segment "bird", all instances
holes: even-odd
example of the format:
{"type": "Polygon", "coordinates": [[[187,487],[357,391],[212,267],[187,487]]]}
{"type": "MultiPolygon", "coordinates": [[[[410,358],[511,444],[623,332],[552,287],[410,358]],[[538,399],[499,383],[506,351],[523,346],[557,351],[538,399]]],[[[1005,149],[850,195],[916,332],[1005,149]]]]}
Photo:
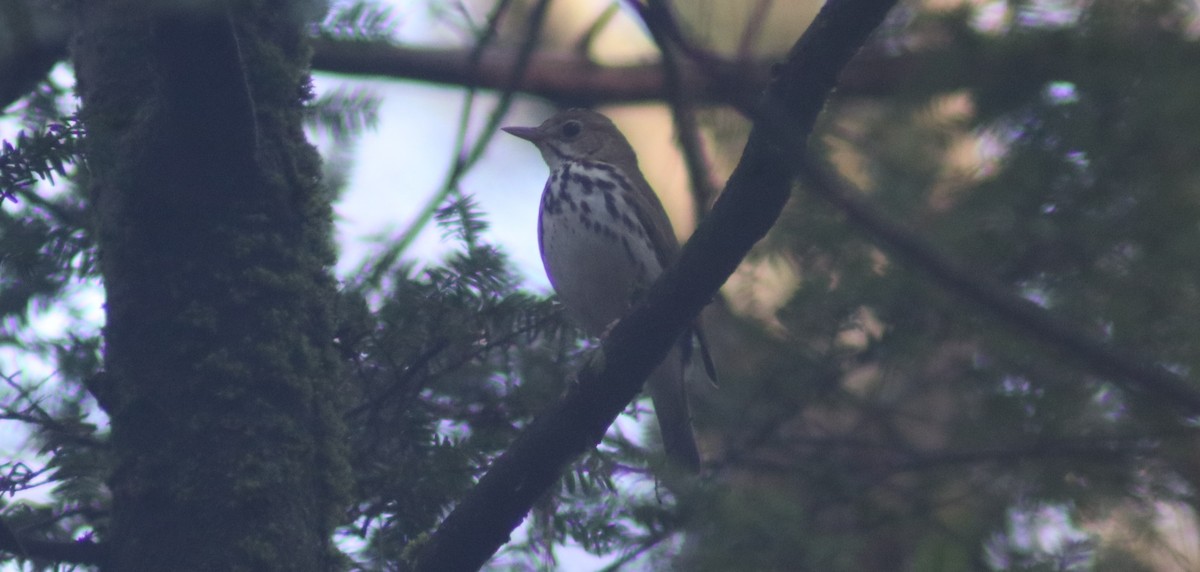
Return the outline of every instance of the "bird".
{"type": "MultiPolygon", "coordinates": [[[[567,314],[587,335],[600,337],[631,308],[636,296],[646,291],[678,255],[680,248],[665,209],[641,172],[635,151],[612,121],[600,113],[584,109],[570,109],[556,113],[537,127],[502,127],[505,132],[535,144],[550,171],[541,196],[538,223],[538,242],[544,269],[567,314]]],[[[701,462],[692,427],[685,377],[694,347],[698,345],[706,374],[715,382],[716,372],[703,331],[697,322],[690,327],[646,382],[659,424],[664,451],[669,461],[691,472],[697,472],[701,462]]]]}

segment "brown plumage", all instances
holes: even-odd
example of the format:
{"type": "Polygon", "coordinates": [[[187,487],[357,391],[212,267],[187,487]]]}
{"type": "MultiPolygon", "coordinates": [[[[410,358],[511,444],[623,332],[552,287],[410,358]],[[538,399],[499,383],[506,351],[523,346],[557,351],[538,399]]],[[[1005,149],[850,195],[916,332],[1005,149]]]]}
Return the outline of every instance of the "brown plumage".
{"type": "MultiPolygon", "coordinates": [[[[539,218],[539,245],[547,274],[569,314],[591,335],[598,336],[627,312],[635,295],[646,290],[679,253],[679,246],[664,208],[638,168],[637,156],[623,135],[607,117],[591,111],[575,109],[556,114],[538,127],[507,127],[503,130],[534,143],[551,170],[542,197],[539,218]]],[[[694,470],[700,465],[691,427],[684,373],[695,336],[707,374],[715,380],[715,373],[705,340],[697,324],[683,339],[652,375],[648,383],[667,454],[674,462],[694,470]]]]}

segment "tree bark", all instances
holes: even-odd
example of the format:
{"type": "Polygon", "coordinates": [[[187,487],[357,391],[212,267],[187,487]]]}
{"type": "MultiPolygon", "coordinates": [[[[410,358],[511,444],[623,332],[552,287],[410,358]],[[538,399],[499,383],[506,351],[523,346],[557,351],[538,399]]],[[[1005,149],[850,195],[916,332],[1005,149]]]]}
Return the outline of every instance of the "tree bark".
{"type": "Polygon", "coordinates": [[[106,399],[116,460],[112,476],[113,514],[110,530],[101,531],[111,570],[320,570],[333,568],[337,555],[330,541],[348,480],[335,387],[338,365],[332,347],[334,282],[328,270],[333,261],[330,196],[321,189],[318,157],[301,132],[302,105],[308,93],[308,52],[302,25],[285,1],[177,3],[138,0],[94,0],[80,4],[74,55],[86,127],[91,199],[106,291],[105,366],[111,382],[106,399]]]}

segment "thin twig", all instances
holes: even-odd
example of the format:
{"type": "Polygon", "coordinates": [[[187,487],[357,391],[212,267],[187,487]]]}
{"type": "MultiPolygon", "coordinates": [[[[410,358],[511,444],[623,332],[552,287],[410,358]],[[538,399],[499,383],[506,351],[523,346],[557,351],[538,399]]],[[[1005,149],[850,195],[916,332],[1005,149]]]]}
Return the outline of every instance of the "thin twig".
{"type": "Polygon", "coordinates": [[[619,4],[615,2],[609,4],[593,22],[581,37],[576,44],[575,51],[581,58],[587,59],[589,56],[590,49],[597,37],[611,21],[614,16],[619,12],[619,4]]]}
{"type": "Polygon", "coordinates": [[[758,0],[755,8],[751,11],[749,19],[739,40],[736,55],[737,61],[748,62],[752,60],[754,47],[761,35],[767,17],[774,3],[774,0],[758,0]]]}
{"type": "Polygon", "coordinates": [[[676,50],[682,50],[684,41],[667,0],[651,0],[646,6],[634,3],[661,53],[667,96],[692,188],[694,208],[694,220],[701,220],[716,196],[716,187],[697,124],[691,99],[682,88],[683,80],[679,63],[676,57],[676,50]]]}
{"type": "Polygon", "coordinates": [[[1048,310],[1015,294],[995,281],[961,266],[909,229],[892,220],[871,204],[847,182],[807,154],[801,165],[801,178],[805,189],[830,203],[847,217],[849,222],[866,233],[888,251],[898,254],[905,260],[930,275],[943,287],[979,305],[1004,322],[1050,346],[1062,351],[1100,378],[1110,380],[1135,395],[1147,395],[1157,402],[1188,415],[1200,415],[1200,392],[1189,381],[1142,356],[1128,353],[1061,319],[1048,310]]]}
{"type": "MultiPolygon", "coordinates": [[[[477,85],[468,84],[455,146],[458,151],[441,187],[423,206],[408,227],[386,252],[370,263],[372,270],[364,282],[375,287],[395,262],[407,249],[432,218],[437,209],[451,194],[460,192],[459,181],[480,159],[490,143],[516,95],[516,88],[520,84],[536,50],[549,5],[551,0],[539,0],[530,17],[526,34],[526,41],[522,44],[514,66],[498,101],[481,133],[470,149],[466,150],[466,136],[477,90],[477,85]]],[[[487,27],[471,55],[471,68],[477,69],[487,47],[495,36],[499,22],[511,0],[503,0],[489,18],[487,27]]]]}
{"type": "Polygon", "coordinates": [[[670,527],[664,527],[664,529],[653,533],[647,536],[633,548],[627,551],[609,565],[601,569],[600,572],[616,572],[627,564],[640,557],[645,553],[672,536],[677,531],[670,527]]]}

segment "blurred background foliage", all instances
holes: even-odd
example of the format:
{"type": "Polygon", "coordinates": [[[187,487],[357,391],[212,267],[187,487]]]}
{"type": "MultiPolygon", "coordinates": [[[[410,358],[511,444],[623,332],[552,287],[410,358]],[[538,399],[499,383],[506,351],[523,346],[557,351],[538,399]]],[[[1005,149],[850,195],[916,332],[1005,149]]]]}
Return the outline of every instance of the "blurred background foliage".
{"type": "MultiPolygon", "coordinates": [[[[1200,570],[1200,534],[1196,522],[1200,461],[1197,420],[1180,415],[1161,396],[1129,394],[1120,383],[947,288],[800,185],[784,215],[707,311],[722,377],[719,388],[697,387],[696,423],[714,478],[694,485],[659,486],[656,444],[619,423],[599,450],[577,463],[532,514],[523,533],[493,564],[499,569],[571,567],[555,558],[566,542],[603,557],[612,569],[757,570],[1200,570]]],[[[931,0],[902,3],[847,73],[868,80],[836,92],[812,141],[813,149],[877,207],[933,249],[1128,353],[1192,378],[1200,362],[1200,108],[1200,7],[1183,0],[931,0]]],[[[338,308],[356,495],[341,530],[350,568],[402,569],[406,550],[421,540],[529,420],[560,394],[587,343],[561,319],[554,303],[529,292],[501,249],[480,237],[488,217],[450,175],[432,217],[457,248],[438,265],[418,266],[403,248],[385,248],[346,278],[338,308]]],[[[93,324],[39,332],[31,318],[53,307],[79,319],[99,282],[76,125],[68,90],[45,72],[5,108],[8,139],[0,164],[0,345],[13,364],[46,363],[51,374],[7,368],[0,397],[5,430],[28,432],[29,444],[0,459],[0,520],[23,539],[104,541],[108,496],[101,330],[93,324]]],[[[548,7],[538,50],[564,52],[584,45],[592,65],[621,65],[650,43],[638,28],[605,21],[608,3],[480,1],[467,5],[431,1],[390,8],[370,2],[337,2],[312,32],[321,41],[394,45],[407,10],[426,10],[463,36],[463,49],[529,45],[527,18],[548,7]],[[603,31],[589,44],[579,42],[589,27],[603,31]]],[[[780,57],[819,8],[819,2],[710,0],[674,4],[680,28],[695,53],[753,66],[780,57]]],[[[652,172],[683,164],[673,144],[639,143],[639,132],[673,128],[664,107],[605,108],[622,122],[681,229],[691,228],[687,179],[652,172]]],[[[690,101],[711,178],[721,182],[735,163],[749,126],[743,112],[693,94],[690,101]]],[[[312,104],[311,131],[346,146],[377,122],[378,96],[365,89],[321,94],[312,104]]],[[[30,51],[52,54],[62,26],[39,25],[41,44],[13,32],[20,17],[54,22],[55,8],[32,0],[4,15],[0,75],[41,60],[12,61],[30,51]]],[[[328,156],[330,193],[343,191],[353,152],[328,156]]],[[[55,570],[53,561],[7,552],[0,559],[55,570]]],[[[510,100],[501,98],[492,117],[503,118],[510,100]]]]}

